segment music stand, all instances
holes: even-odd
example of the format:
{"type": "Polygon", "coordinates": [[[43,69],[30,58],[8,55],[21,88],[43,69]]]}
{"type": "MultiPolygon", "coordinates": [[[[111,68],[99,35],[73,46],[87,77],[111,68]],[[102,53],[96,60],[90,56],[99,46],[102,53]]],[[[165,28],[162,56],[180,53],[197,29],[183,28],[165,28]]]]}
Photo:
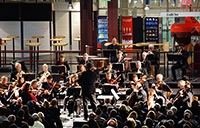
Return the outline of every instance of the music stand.
{"type": "Polygon", "coordinates": [[[62,73],[66,73],[66,66],[64,65],[52,65],[51,68],[52,73],[57,73],[61,74],[62,73]]]}
{"type": "Polygon", "coordinates": [[[117,63],[113,64],[113,68],[112,66],[113,69],[118,71],[118,70],[122,72],[124,71],[124,64],[122,63],[117,63]]]}
{"type": "Polygon", "coordinates": [[[117,93],[118,91],[118,90],[115,84],[104,84],[106,85],[102,85],[102,94],[105,95],[111,95],[112,93],[111,94],[111,89],[114,89],[117,93]]]}
{"type": "Polygon", "coordinates": [[[113,58],[117,56],[117,50],[115,49],[103,49],[102,52],[103,57],[106,57],[110,59],[111,61],[112,59],[113,58]]]}
{"type": "Polygon", "coordinates": [[[128,72],[127,75],[127,80],[129,81],[133,81],[133,78],[134,72],[128,72]]]}
{"type": "Polygon", "coordinates": [[[155,55],[153,54],[148,54],[147,57],[147,59],[151,61],[155,60],[155,55]]]}
{"type": "Polygon", "coordinates": [[[169,54],[167,55],[168,61],[177,61],[182,60],[182,55],[169,54]]]}
{"type": "Polygon", "coordinates": [[[58,73],[51,73],[52,78],[53,76],[53,81],[58,82],[60,81],[60,74],[58,73]]]}
{"type": "Polygon", "coordinates": [[[25,81],[31,81],[36,78],[36,74],[34,73],[26,73],[21,75],[23,76],[25,81]]]}
{"type": "Polygon", "coordinates": [[[131,62],[130,65],[131,70],[134,71],[136,70],[136,63],[135,62],[131,62]]]}

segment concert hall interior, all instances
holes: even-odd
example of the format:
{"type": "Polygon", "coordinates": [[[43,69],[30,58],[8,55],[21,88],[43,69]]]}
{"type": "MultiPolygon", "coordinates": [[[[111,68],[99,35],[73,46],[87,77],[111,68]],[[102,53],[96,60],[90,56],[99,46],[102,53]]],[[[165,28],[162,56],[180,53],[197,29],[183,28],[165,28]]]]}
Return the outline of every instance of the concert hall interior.
{"type": "Polygon", "coordinates": [[[0,128],[177,128],[200,128],[200,11],[200,0],[0,0],[0,94],[0,128]]]}

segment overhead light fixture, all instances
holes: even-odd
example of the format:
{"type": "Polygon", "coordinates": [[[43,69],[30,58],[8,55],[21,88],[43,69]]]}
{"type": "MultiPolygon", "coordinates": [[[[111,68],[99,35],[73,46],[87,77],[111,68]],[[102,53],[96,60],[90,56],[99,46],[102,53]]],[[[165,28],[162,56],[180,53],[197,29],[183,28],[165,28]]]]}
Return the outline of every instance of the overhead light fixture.
{"type": "Polygon", "coordinates": [[[144,9],[145,10],[147,11],[150,10],[149,6],[147,4],[144,9]]]}
{"type": "Polygon", "coordinates": [[[72,4],[69,4],[68,7],[69,10],[73,9],[73,8],[72,4]]]}

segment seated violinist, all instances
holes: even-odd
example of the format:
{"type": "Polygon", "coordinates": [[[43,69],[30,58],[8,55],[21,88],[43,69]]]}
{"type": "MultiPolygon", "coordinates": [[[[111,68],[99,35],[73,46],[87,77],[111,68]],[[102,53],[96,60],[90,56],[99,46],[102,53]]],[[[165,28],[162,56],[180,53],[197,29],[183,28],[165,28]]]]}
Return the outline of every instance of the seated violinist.
{"type": "Polygon", "coordinates": [[[101,80],[101,84],[103,85],[107,85],[112,84],[116,85],[116,88],[120,87],[119,86],[117,81],[111,78],[111,74],[112,73],[108,72],[106,73],[106,77],[101,80]]]}
{"type": "Polygon", "coordinates": [[[105,73],[110,72],[111,74],[111,78],[116,79],[117,77],[117,71],[113,69],[112,68],[112,63],[108,63],[107,67],[108,68],[104,70],[103,73],[105,73]]]}
{"type": "Polygon", "coordinates": [[[46,82],[46,78],[50,75],[50,72],[48,70],[48,65],[47,64],[43,64],[42,67],[43,71],[38,74],[39,80],[40,78],[39,83],[46,82]]]}
{"type": "Polygon", "coordinates": [[[21,64],[20,63],[16,63],[15,66],[16,70],[15,71],[11,73],[11,81],[19,80],[18,79],[18,78],[23,76],[21,75],[26,73],[21,69],[21,64]]]}
{"type": "Polygon", "coordinates": [[[31,83],[31,85],[30,90],[33,95],[36,95],[38,91],[38,89],[37,80],[33,80],[31,83]]]}
{"type": "Polygon", "coordinates": [[[84,65],[82,64],[80,64],[78,68],[79,68],[78,73],[79,77],[85,70],[86,72],[86,69],[84,65]]]}
{"type": "Polygon", "coordinates": [[[34,95],[29,92],[30,88],[30,84],[29,83],[25,83],[22,89],[22,93],[21,96],[22,94],[21,98],[22,96],[22,101],[23,105],[26,105],[28,101],[32,101],[32,100],[36,102],[37,102],[37,100],[34,95]]]}
{"type": "Polygon", "coordinates": [[[42,94],[42,98],[46,98],[49,102],[52,98],[51,93],[51,88],[52,90],[54,83],[53,82],[53,78],[50,74],[47,78],[47,81],[42,83],[42,90],[44,90],[44,92],[42,94]]]}
{"type": "Polygon", "coordinates": [[[1,79],[0,88],[6,89],[5,88],[7,89],[8,87],[8,83],[7,85],[8,78],[6,76],[2,76],[1,79]]]}

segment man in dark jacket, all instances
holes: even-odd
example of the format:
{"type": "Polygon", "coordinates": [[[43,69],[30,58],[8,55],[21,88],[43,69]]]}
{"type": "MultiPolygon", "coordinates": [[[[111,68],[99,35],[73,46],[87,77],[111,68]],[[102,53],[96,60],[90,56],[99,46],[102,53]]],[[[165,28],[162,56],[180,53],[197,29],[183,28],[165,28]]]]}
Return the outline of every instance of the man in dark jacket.
{"type": "Polygon", "coordinates": [[[176,55],[181,55],[182,59],[178,61],[177,62],[177,63],[172,66],[171,71],[172,69],[173,81],[177,81],[176,74],[175,70],[181,68],[182,72],[182,78],[185,74],[186,76],[186,69],[188,66],[187,59],[189,55],[188,53],[184,48],[184,44],[180,44],[179,47],[180,47],[180,51],[176,53],[178,54],[176,55]]]}
{"type": "Polygon", "coordinates": [[[87,71],[83,72],[81,76],[78,81],[79,84],[81,85],[82,89],[83,102],[84,112],[84,119],[87,120],[88,116],[88,111],[87,100],[89,100],[91,104],[93,111],[94,113],[96,109],[96,101],[95,90],[96,90],[95,83],[96,79],[97,81],[98,76],[96,72],[91,70],[93,69],[91,68],[93,68],[91,63],[87,63],[86,67],[87,69],[87,71]]]}
{"type": "Polygon", "coordinates": [[[115,38],[112,39],[112,45],[111,43],[108,47],[108,49],[115,49],[120,50],[120,47],[117,43],[117,39],[115,38]]]}

